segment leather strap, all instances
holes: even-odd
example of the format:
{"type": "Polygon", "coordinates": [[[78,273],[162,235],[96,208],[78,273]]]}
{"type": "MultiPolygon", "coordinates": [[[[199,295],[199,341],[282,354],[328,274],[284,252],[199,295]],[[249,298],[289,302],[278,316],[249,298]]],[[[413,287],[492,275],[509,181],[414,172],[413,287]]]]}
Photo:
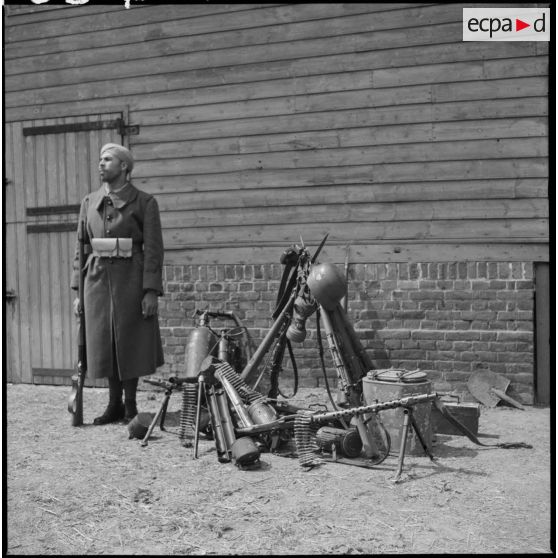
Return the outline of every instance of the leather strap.
{"type": "Polygon", "coordinates": [[[508,449],[523,448],[531,449],[532,446],[523,442],[518,442],[491,444],[487,444],[480,442],[475,434],[468,429],[465,425],[455,418],[443,402],[437,398],[433,400],[434,407],[435,406],[449,422],[459,430],[474,443],[486,447],[495,447],[508,449]]]}

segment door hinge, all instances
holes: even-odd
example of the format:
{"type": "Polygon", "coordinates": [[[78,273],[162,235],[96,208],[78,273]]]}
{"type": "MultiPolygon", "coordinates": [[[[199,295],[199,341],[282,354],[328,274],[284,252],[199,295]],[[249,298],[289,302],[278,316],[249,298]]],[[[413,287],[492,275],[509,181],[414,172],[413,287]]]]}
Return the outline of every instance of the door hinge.
{"type": "Polygon", "coordinates": [[[12,289],[5,291],[5,300],[9,302],[12,302],[15,298],[16,300],[17,296],[14,290],[12,289]]]}
{"type": "Polygon", "coordinates": [[[119,118],[116,119],[117,125],[117,129],[120,135],[124,136],[127,135],[139,135],[139,125],[126,125],[123,119],[119,118]]]}

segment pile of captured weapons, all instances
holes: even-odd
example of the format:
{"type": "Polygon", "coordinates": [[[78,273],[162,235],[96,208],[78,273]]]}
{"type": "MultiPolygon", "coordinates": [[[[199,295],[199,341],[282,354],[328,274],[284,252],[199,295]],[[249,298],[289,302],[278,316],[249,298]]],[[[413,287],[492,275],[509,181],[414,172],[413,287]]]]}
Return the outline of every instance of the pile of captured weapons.
{"type": "MultiPolygon", "coordinates": [[[[179,436],[184,445],[194,445],[194,457],[198,457],[198,443],[200,434],[214,439],[219,462],[232,462],[242,468],[257,467],[261,451],[296,453],[302,466],[314,466],[329,458],[340,462],[365,466],[378,464],[386,458],[390,449],[390,438],[379,417],[380,410],[398,407],[412,409],[413,405],[433,401],[435,394],[413,396],[394,401],[363,405],[362,394],[362,379],[373,366],[352,327],[339,301],[346,295],[346,281],[332,264],[316,264],[317,256],[325,243],[326,237],[312,258],[305,247],[293,246],[282,254],[281,261],[284,267],[271,328],[257,349],[251,355],[248,332],[232,312],[196,311],[197,323],[188,340],[185,358],[185,374],[164,379],[148,378],[143,381],[165,388],[165,398],[141,443],[145,445],[156,423],[163,424],[169,397],[174,390],[182,391],[179,436]],[[280,399],[279,378],[286,350],[291,358],[296,394],[298,375],[291,342],[302,342],[306,336],[305,323],[312,314],[316,314],[320,357],[326,387],[334,411],[296,407],[284,399],[280,399]],[[323,323],[326,339],[337,374],[341,400],[334,402],[328,385],[321,343],[320,319],[323,323]],[[215,331],[210,325],[210,319],[233,320],[236,327],[215,331]]],[[[411,414],[409,423],[420,436],[411,414]]]]}
{"type": "Polygon", "coordinates": [[[327,460],[353,465],[372,467],[382,462],[390,452],[390,437],[381,420],[381,410],[401,407],[404,411],[397,480],[401,474],[408,432],[413,429],[426,454],[433,458],[413,416],[413,406],[420,404],[433,404],[456,426],[475,443],[481,444],[475,436],[449,414],[436,393],[416,395],[392,401],[364,404],[362,392],[362,379],[374,366],[362,346],[340,302],[346,295],[346,280],[333,264],[317,264],[317,257],[326,240],[326,235],[313,257],[304,246],[293,246],[283,253],[281,260],[284,267],[271,327],[261,343],[251,355],[249,332],[232,312],[196,311],[197,325],[189,337],[185,355],[185,374],[166,379],[148,378],[143,381],[165,388],[165,398],[142,441],[145,446],[156,422],[162,427],[170,394],[175,390],[182,392],[179,433],[183,446],[194,446],[194,459],[198,456],[199,434],[214,439],[219,462],[232,462],[242,468],[257,468],[262,450],[297,455],[301,466],[311,467],[327,460]],[[298,374],[291,342],[302,342],[306,336],[305,321],[314,313],[316,317],[317,341],[326,390],[334,410],[297,407],[289,403],[279,389],[279,376],[286,351],[291,358],[295,393],[298,385],[298,374]],[[339,392],[336,405],[329,389],[323,356],[321,322],[337,375],[339,392]],[[217,331],[210,326],[210,319],[234,320],[236,327],[217,331]]]}

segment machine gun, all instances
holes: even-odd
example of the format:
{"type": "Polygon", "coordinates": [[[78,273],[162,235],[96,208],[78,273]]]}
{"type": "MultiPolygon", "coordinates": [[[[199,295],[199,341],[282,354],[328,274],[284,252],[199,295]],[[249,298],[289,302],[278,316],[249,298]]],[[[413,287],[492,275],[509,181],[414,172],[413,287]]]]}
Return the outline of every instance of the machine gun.
{"type": "Polygon", "coordinates": [[[86,347],[85,324],[84,304],[85,254],[85,222],[81,221],[78,233],[79,253],[79,278],[78,295],[79,299],[78,314],[78,359],[76,367],[76,373],[71,377],[72,385],[71,391],[68,401],[68,410],[71,414],[71,424],[76,427],[83,425],[83,388],[87,370],[86,347]]]}
{"type": "MultiPolygon", "coordinates": [[[[424,451],[433,462],[434,457],[428,448],[427,444],[413,416],[413,406],[426,403],[430,404],[438,398],[438,393],[431,393],[409,396],[404,398],[362,406],[321,413],[299,412],[296,417],[294,423],[295,439],[299,461],[302,466],[312,467],[321,463],[321,459],[315,455],[316,437],[311,426],[350,417],[358,418],[365,424],[370,417],[381,411],[400,407],[404,408],[404,421],[402,427],[402,434],[398,468],[394,482],[398,482],[402,472],[407,439],[411,427],[413,428],[421,444],[424,451]]],[[[374,438],[372,453],[366,450],[366,441],[359,432],[365,451],[366,459],[362,461],[338,459],[333,446],[333,460],[347,464],[368,467],[376,466],[383,461],[389,451],[389,442],[386,446],[380,435],[381,431],[377,429],[369,429],[369,436],[374,438]]],[[[359,430],[359,423],[357,422],[357,430],[359,430]]]]}

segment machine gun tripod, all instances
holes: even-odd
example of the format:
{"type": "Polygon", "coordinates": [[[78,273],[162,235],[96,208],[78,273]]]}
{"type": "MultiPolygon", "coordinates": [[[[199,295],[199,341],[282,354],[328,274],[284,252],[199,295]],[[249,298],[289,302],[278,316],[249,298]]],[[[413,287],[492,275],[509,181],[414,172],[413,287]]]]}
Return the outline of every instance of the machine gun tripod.
{"type": "Polygon", "coordinates": [[[197,379],[178,378],[180,377],[172,376],[166,380],[159,378],[144,378],[143,381],[152,385],[159,387],[163,387],[165,390],[163,400],[151,423],[150,424],[144,438],[140,441],[141,446],[146,446],[158,421],[161,430],[165,432],[164,424],[170,398],[174,390],[182,390],[185,383],[196,383],[197,379]]]}

